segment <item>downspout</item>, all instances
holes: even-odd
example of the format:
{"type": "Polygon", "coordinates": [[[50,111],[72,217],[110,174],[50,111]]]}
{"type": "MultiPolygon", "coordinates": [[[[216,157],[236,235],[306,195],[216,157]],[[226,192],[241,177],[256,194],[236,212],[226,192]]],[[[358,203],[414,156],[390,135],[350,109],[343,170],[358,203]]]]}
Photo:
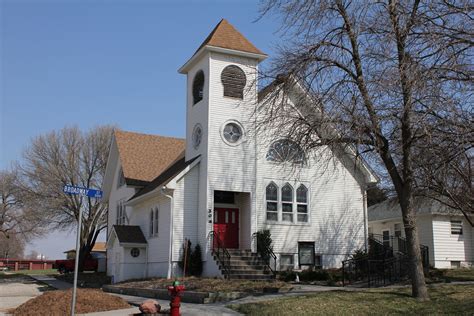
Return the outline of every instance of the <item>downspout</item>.
{"type": "Polygon", "coordinates": [[[173,243],[174,217],[173,219],[174,209],[174,201],[173,196],[169,195],[165,193],[165,187],[164,187],[162,188],[161,189],[161,194],[166,197],[170,199],[170,234],[169,239],[170,237],[169,246],[168,269],[167,278],[171,280],[172,272],[172,259],[173,243]]]}
{"type": "Polygon", "coordinates": [[[368,242],[368,222],[367,203],[367,185],[366,187],[362,192],[363,196],[363,205],[364,225],[364,239],[365,249],[368,254],[369,249],[368,242]]]}

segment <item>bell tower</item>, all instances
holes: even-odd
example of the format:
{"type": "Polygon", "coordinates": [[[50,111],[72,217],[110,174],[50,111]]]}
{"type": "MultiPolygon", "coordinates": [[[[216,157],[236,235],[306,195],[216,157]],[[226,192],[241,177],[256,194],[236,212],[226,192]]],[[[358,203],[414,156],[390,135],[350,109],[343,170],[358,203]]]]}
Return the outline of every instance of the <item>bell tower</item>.
{"type": "MultiPolygon", "coordinates": [[[[208,221],[202,225],[198,222],[198,228],[213,222],[207,219],[213,208],[213,191],[246,192],[249,196],[255,189],[255,169],[256,149],[253,114],[257,103],[257,88],[258,64],[267,57],[226,20],[222,19],[187,62],[178,70],[187,76],[186,133],[186,161],[198,155],[201,155],[200,170],[200,190],[205,189],[200,195],[199,218],[208,221]]],[[[205,238],[205,233],[212,229],[207,225],[207,230],[199,234],[201,238],[205,238]]]]}

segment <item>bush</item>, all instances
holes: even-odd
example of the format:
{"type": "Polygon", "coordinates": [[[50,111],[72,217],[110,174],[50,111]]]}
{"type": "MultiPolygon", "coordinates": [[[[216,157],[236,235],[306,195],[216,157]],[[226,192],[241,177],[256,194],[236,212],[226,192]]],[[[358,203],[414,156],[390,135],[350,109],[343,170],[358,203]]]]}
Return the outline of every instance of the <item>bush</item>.
{"type": "Polygon", "coordinates": [[[203,268],[202,259],[202,253],[200,245],[198,243],[195,247],[193,252],[192,248],[192,244],[190,240],[188,240],[183,243],[181,257],[178,264],[182,271],[186,270],[184,276],[201,276],[203,268]],[[186,263],[185,260],[185,256],[186,258],[186,263]],[[186,269],[183,268],[186,266],[186,269]],[[187,247],[186,245],[187,242],[187,247]]]}
{"type": "Polygon", "coordinates": [[[327,285],[335,285],[338,281],[342,280],[342,272],[338,269],[330,269],[326,270],[309,268],[300,272],[290,271],[281,271],[279,274],[279,279],[286,282],[290,282],[295,281],[297,273],[301,282],[323,281],[327,281],[327,285]]]}
{"type": "Polygon", "coordinates": [[[261,230],[256,233],[257,235],[257,252],[264,261],[268,264],[270,257],[270,252],[267,250],[269,249],[273,251],[272,241],[271,234],[269,230],[261,230]]]}
{"type": "Polygon", "coordinates": [[[189,269],[190,274],[194,276],[201,276],[203,268],[202,257],[202,253],[201,248],[199,244],[197,244],[194,250],[191,254],[190,258],[191,258],[189,269]]]}

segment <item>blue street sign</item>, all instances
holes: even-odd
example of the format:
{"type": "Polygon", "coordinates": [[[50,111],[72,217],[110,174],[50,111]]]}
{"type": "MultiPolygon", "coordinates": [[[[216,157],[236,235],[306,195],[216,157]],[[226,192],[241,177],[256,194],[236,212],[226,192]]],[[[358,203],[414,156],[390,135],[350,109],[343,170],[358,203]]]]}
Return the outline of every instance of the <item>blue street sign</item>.
{"type": "Polygon", "coordinates": [[[102,198],[103,194],[103,191],[99,190],[81,187],[74,186],[70,185],[65,185],[63,189],[63,192],[67,194],[84,196],[96,198],[102,198]]]}

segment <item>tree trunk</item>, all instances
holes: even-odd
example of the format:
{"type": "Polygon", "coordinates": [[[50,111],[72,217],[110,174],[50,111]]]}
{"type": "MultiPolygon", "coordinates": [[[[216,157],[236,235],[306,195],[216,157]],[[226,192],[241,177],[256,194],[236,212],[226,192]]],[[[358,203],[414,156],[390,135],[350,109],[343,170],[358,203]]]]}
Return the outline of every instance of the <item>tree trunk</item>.
{"type": "Polygon", "coordinates": [[[410,193],[404,194],[400,197],[399,196],[407,243],[408,261],[412,285],[412,296],[421,301],[429,300],[428,290],[425,281],[420,245],[417,231],[415,214],[412,203],[412,197],[410,193]]]}

